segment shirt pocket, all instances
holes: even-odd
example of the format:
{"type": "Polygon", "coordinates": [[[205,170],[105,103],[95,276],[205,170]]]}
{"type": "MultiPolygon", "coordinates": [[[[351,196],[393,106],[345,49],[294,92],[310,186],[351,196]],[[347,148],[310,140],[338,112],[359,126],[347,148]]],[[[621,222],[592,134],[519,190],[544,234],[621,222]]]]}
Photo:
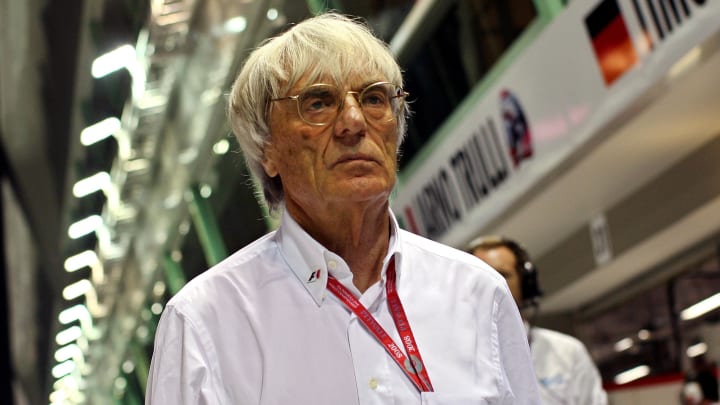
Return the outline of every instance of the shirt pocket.
{"type": "Polygon", "coordinates": [[[489,405],[489,402],[476,393],[449,393],[427,392],[421,392],[421,405],[489,405]]]}

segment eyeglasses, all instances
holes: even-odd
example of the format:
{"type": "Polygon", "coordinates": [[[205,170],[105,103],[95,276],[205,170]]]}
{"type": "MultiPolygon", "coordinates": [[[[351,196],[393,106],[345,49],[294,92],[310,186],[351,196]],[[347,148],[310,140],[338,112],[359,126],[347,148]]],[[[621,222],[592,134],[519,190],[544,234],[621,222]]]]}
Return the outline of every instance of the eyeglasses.
{"type": "Polygon", "coordinates": [[[366,87],[360,91],[342,91],[336,86],[328,84],[314,84],[305,88],[297,95],[272,99],[269,101],[293,100],[297,102],[298,113],[301,119],[308,124],[317,126],[326,125],[334,121],[343,107],[346,94],[352,94],[358,102],[366,119],[378,122],[385,122],[390,121],[397,117],[402,111],[405,98],[409,95],[400,87],[388,82],[377,82],[366,87]]]}

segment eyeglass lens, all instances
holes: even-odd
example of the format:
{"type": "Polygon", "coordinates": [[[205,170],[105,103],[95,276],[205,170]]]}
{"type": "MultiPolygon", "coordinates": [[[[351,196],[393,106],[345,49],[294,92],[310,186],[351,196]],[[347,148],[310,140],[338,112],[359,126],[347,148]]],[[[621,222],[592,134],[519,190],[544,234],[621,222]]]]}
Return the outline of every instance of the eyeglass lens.
{"type": "MultiPolygon", "coordinates": [[[[301,117],[308,122],[316,124],[325,124],[334,120],[344,100],[345,93],[341,91],[335,86],[326,84],[317,84],[304,89],[298,96],[298,106],[301,117]]],[[[402,100],[402,91],[396,86],[389,83],[378,83],[365,88],[357,97],[359,103],[366,118],[378,121],[389,121],[398,113],[402,100]]]]}

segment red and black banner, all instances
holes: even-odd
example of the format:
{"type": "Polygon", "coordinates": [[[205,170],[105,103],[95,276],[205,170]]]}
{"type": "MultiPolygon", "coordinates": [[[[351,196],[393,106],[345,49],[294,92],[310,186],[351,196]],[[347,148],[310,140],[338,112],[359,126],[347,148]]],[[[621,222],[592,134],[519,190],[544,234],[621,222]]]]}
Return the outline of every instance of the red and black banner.
{"type": "Polygon", "coordinates": [[[585,26],[590,36],[595,54],[606,85],[610,85],[620,77],[636,63],[638,58],[624,19],[616,0],[604,0],[596,6],[593,10],[585,19],[585,26]]]}

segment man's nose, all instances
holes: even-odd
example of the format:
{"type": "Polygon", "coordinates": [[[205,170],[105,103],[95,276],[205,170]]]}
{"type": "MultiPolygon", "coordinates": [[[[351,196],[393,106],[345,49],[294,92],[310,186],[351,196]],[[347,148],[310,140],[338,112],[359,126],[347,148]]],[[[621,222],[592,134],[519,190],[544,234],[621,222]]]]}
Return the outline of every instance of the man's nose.
{"type": "Polygon", "coordinates": [[[335,134],[341,136],[360,134],[364,134],[366,127],[366,123],[361,104],[358,102],[357,95],[351,92],[345,94],[344,101],[340,108],[335,125],[335,134]]]}

